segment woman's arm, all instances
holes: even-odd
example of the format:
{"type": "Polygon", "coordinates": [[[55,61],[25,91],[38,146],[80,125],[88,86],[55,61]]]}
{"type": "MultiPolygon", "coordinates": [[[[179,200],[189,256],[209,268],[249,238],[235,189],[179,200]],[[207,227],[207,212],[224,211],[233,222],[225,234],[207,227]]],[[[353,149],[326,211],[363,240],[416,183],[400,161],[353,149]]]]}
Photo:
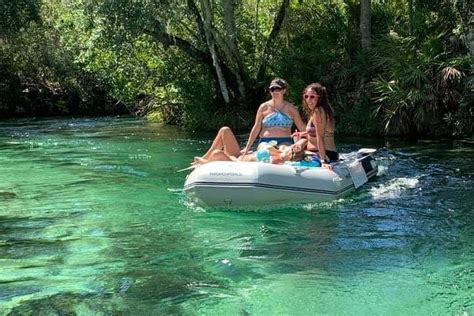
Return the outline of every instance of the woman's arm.
{"type": "Polygon", "coordinates": [[[308,140],[307,138],[301,138],[293,145],[296,151],[300,151],[305,150],[307,146],[308,140]]]}
{"type": "Polygon", "coordinates": [[[320,158],[324,163],[326,160],[326,153],[324,139],[324,133],[326,129],[327,119],[326,121],[326,116],[323,110],[319,108],[314,111],[314,112],[311,118],[316,128],[317,144],[318,150],[320,157],[320,158]]]}
{"type": "Polygon", "coordinates": [[[258,110],[256,115],[255,122],[250,133],[247,143],[242,152],[243,155],[246,155],[252,146],[255,140],[260,132],[261,128],[263,113],[265,106],[265,104],[261,104],[258,110]]]}
{"type": "Polygon", "coordinates": [[[302,132],[305,131],[306,127],[300,115],[298,110],[294,105],[290,104],[289,105],[289,113],[293,119],[294,122],[298,130],[298,131],[302,132]]]}

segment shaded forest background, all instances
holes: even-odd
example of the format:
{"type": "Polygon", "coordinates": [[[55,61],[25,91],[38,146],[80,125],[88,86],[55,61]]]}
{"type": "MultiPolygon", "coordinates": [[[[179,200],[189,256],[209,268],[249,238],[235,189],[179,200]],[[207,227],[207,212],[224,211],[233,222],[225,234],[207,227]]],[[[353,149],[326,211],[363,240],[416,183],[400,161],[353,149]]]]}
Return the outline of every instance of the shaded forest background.
{"type": "Polygon", "coordinates": [[[213,130],[223,125],[247,130],[253,123],[255,111],[261,101],[268,98],[267,84],[275,76],[285,78],[289,83],[288,100],[300,107],[302,89],[311,82],[320,82],[326,86],[337,115],[338,135],[408,135],[470,137],[473,131],[474,99],[474,1],[462,0],[251,0],[160,0],[0,0],[0,118],[68,115],[97,115],[131,113],[196,130],[213,130]]]}

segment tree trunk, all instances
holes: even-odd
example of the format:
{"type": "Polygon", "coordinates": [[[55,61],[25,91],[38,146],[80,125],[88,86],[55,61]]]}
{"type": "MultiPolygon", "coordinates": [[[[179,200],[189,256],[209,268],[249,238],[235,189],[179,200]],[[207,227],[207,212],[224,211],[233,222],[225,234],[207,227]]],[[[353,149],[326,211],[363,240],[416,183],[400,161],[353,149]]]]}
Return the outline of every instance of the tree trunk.
{"type": "Polygon", "coordinates": [[[270,52],[275,40],[279,33],[283,24],[289,4],[289,0],[283,0],[280,6],[279,12],[275,18],[273,26],[270,34],[263,51],[260,61],[260,65],[258,70],[256,79],[257,83],[263,81],[270,52]]]}
{"type": "Polygon", "coordinates": [[[361,44],[363,49],[365,50],[370,49],[371,43],[371,16],[370,12],[371,0],[361,0],[360,5],[360,24],[361,44]]]}
{"type": "Polygon", "coordinates": [[[408,0],[408,7],[409,23],[408,28],[409,26],[409,34],[412,35],[413,29],[413,0],[408,0]]]}
{"type": "Polygon", "coordinates": [[[197,7],[194,1],[195,0],[187,0],[187,5],[190,11],[194,17],[196,24],[198,39],[202,41],[205,41],[206,35],[205,37],[204,25],[201,16],[197,7]]]}
{"type": "Polygon", "coordinates": [[[220,60],[215,46],[215,39],[213,35],[212,28],[212,9],[209,0],[201,0],[203,12],[204,26],[204,30],[207,44],[213,60],[213,65],[215,69],[221,93],[225,103],[228,104],[230,103],[230,97],[229,92],[222,69],[220,64],[220,60]]]}
{"type": "Polygon", "coordinates": [[[461,18],[461,22],[465,44],[469,51],[470,56],[471,68],[471,74],[474,74],[474,13],[473,8],[474,10],[474,4],[466,0],[456,0],[455,2],[456,8],[461,18]]]}
{"type": "Polygon", "coordinates": [[[255,67],[257,66],[256,47],[257,47],[256,44],[258,40],[257,35],[258,37],[259,27],[259,8],[260,0],[256,0],[255,11],[254,33],[253,37],[254,41],[253,52],[254,60],[253,58],[254,66],[255,67]]]}
{"type": "MultiPolygon", "coordinates": [[[[239,50],[237,28],[235,24],[235,8],[240,2],[233,0],[220,0],[222,11],[212,6],[219,2],[208,0],[186,0],[186,7],[193,17],[196,24],[196,31],[193,40],[175,35],[168,31],[166,26],[157,17],[152,17],[153,24],[144,27],[143,31],[165,46],[174,46],[209,68],[217,83],[225,103],[228,104],[236,101],[248,103],[262,93],[259,83],[263,82],[269,57],[274,43],[279,34],[288,9],[290,0],[281,0],[279,10],[276,16],[269,36],[266,42],[262,53],[256,62],[257,73],[255,78],[251,78],[248,70],[243,62],[242,54],[239,50]],[[222,19],[218,21],[221,25],[213,21],[218,13],[222,19]]],[[[261,0],[256,0],[258,6],[261,0]]],[[[258,21],[255,21],[257,27],[258,21]]]]}
{"type": "Polygon", "coordinates": [[[223,0],[223,14],[224,22],[226,33],[224,37],[224,42],[221,46],[227,56],[230,63],[230,67],[234,73],[236,79],[239,92],[241,99],[246,97],[246,91],[244,67],[243,67],[238,49],[237,42],[237,29],[235,25],[235,0],[223,0]]]}

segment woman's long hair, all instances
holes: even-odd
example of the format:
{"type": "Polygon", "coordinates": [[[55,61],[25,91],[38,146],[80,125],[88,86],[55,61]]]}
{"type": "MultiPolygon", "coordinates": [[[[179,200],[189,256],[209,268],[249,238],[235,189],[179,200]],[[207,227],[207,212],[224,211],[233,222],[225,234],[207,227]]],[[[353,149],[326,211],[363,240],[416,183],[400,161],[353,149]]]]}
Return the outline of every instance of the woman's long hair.
{"type": "Polygon", "coordinates": [[[328,101],[327,93],[326,88],[319,83],[312,83],[306,87],[303,92],[302,101],[304,110],[309,120],[313,112],[317,107],[321,107],[324,111],[326,115],[326,119],[330,121],[334,121],[334,112],[328,101]],[[304,95],[310,91],[311,91],[321,96],[320,97],[316,105],[314,110],[311,110],[304,99],[304,95]]]}

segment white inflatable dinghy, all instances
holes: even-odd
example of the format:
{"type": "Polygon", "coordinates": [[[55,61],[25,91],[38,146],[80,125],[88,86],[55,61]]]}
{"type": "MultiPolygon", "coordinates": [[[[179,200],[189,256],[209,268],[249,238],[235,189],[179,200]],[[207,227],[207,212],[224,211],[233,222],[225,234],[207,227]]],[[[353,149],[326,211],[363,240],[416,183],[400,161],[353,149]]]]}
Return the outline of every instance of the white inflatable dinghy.
{"type": "Polygon", "coordinates": [[[342,154],[339,162],[332,164],[333,170],[321,167],[308,167],[295,162],[278,165],[261,162],[249,162],[217,161],[198,166],[187,176],[184,186],[184,192],[193,203],[204,206],[231,207],[257,206],[288,203],[311,202],[321,202],[335,200],[346,195],[376,176],[378,170],[376,161],[373,156],[375,149],[362,149],[357,152],[346,155],[342,154]]]}

